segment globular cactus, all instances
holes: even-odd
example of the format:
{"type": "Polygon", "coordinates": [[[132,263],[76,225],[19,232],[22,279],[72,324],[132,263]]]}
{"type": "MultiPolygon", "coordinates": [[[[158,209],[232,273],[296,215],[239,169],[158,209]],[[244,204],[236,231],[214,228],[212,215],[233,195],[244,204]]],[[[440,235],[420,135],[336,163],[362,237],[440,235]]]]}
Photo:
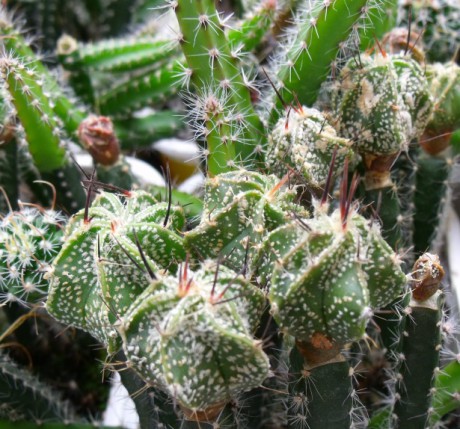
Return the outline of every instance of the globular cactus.
{"type": "Polygon", "coordinates": [[[422,134],[432,110],[432,102],[424,72],[417,62],[407,57],[382,53],[374,56],[362,55],[360,61],[350,60],[344,68],[331,96],[334,111],[338,115],[337,128],[338,132],[355,141],[355,150],[365,156],[365,164],[369,171],[376,158],[390,157],[390,164],[401,151],[407,150],[409,142],[422,134]]]}
{"type": "Polygon", "coordinates": [[[120,313],[124,313],[132,301],[136,297],[148,286],[149,282],[139,267],[145,259],[148,269],[154,271],[166,270],[175,271],[179,262],[185,258],[182,241],[176,232],[183,228],[185,221],[182,209],[178,207],[169,207],[167,203],[159,203],[148,193],[140,191],[126,193],[123,199],[113,194],[103,193],[95,200],[90,208],[81,211],[70,220],[65,233],[63,249],[55,258],[49,274],[50,286],[49,297],[46,305],[48,312],[60,321],[84,329],[115,351],[117,335],[112,325],[120,313]],[[126,265],[126,258],[137,261],[137,265],[126,265]]]}
{"type": "Polygon", "coordinates": [[[189,272],[186,265],[180,272],[179,279],[172,277],[163,277],[152,281],[151,285],[136,299],[117,324],[117,328],[122,337],[125,353],[133,368],[150,384],[158,386],[166,391],[177,400],[187,417],[192,420],[213,421],[222,411],[226,403],[236,396],[261,384],[268,375],[269,367],[268,359],[263,351],[261,342],[252,337],[265,303],[264,295],[243,277],[224,267],[206,263],[194,272],[189,272]]]}
{"type": "Polygon", "coordinates": [[[65,216],[57,211],[24,206],[20,211],[10,212],[0,220],[0,300],[2,304],[13,302],[30,305],[46,299],[48,287],[48,283],[44,277],[51,269],[52,262],[62,246],[62,240],[65,216]]]}
{"type": "Polygon", "coordinates": [[[275,230],[267,236],[264,245],[267,255],[260,264],[275,263],[275,268],[272,275],[269,295],[275,319],[279,322],[281,327],[299,340],[309,342],[325,337],[330,341],[344,343],[362,338],[364,334],[367,321],[372,316],[372,308],[378,308],[389,303],[401,293],[406,281],[406,277],[400,267],[400,261],[381,236],[378,225],[370,223],[355,212],[345,213],[339,209],[327,214],[324,207],[318,206],[312,219],[303,219],[300,224],[294,221],[275,230]]]}
{"type": "Polygon", "coordinates": [[[202,217],[199,226],[186,234],[184,243],[187,249],[198,258],[203,260],[209,258],[222,258],[224,263],[237,270],[243,269],[248,262],[248,252],[252,252],[252,247],[260,244],[264,235],[283,223],[290,216],[290,212],[305,211],[294,203],[296,193],[294,189],[286,188],[287,176],[282,181],[275,176],[267,176],[254,172],[242,170],[218,175],[205,181],[205,197],[202,217]]]}
{"type": "Polygon", "coordinates": [[[352,141],[338,136],[335,129],[331,126],[327,118],[319,111],[315,109],[300,106],[288,110],[285,117],[278,120],[269,137],[266,159],[267,166],[273,173],[283,176],[290,172],[291,168],[300,175],[306,184],[318,188],[323,187],[328,179],[329,169],[335,151],[335,173],[340,174],[345,158],[353,156],[352,141]]]}

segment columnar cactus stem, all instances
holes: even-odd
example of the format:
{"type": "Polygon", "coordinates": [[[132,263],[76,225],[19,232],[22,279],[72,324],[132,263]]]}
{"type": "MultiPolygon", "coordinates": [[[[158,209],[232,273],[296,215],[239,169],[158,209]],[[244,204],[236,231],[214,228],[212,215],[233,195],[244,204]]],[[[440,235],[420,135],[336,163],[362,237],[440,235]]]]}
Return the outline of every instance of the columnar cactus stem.
{"type": "Polygon", "coordinates": [[[290,376],[288,410],[288,429],[295,429],[302,428],[319,429],[323,428],[336,429],[349,428],[352,421],[351,416],[353,403],[352,398],[352,372],[348,363],[336,347],[330,350],[321,350],[308,343],[298,343],[296,348],[291,351],[289,372],[290,376]]]}
{"type": "Polygon", "coordinates": [[[398,377],[397,401],[394,409],[399,427],[403,428],[414,429],[424,428],[430,413],[432,388],[439,363],[439,356],[441,348],[441,329],[443,294],[439,288],[444,275],[444,271],[437,256],[427,253],[418,259],[414,266],[412,289],[412,299],[410,303],[403,339],[402,353],[400,357],[400,371],[398,377]]]}
{"type": "Polygon", "coordinates": [[[214,91],[225,92],[223,105],[222,118],[215,123],[204,118],[207,130],[206,138],[209,134],[208,149],[210,158],[208,162],[210,174],[215,174],[235,167],[231,164],[237,162],[247,162],[259,158],[260,149],[264,144],[264,132],[260,119],[256,114],[251,103],[250,94],[239,68],[238,52],[231,52],[224,30],[225,23],[219,15],[215,8],[214,2],[210,0],[201,0],[192,2],[188,0],[180,0],[173,3],[182,33],[180,42],[192,74],[191,78],[200,95],[205,97],[214,91]],[[225,163],[215,162],[211,159],[215,152],[224,152],[225,163]]]}
{"type": "MultiPolygon", "coordinates": [[[[311,10],[306,11],[300,22],[296,39],[287,54],[285,62],[277,73],[278,80],[281,84],[281,94],[284,101],[289,104],[297,97],[300,103],[309,107],[315,102],[321,85],[326,79],[333,63],[342,45],[347,39],[369,0],[355,0],[351,2],[340,0],[315,1],[311,10]]],[[[271,113],[270,122],[275,123],[279,117],[281,109],[281,103],[279,99],[271,113]]]]}

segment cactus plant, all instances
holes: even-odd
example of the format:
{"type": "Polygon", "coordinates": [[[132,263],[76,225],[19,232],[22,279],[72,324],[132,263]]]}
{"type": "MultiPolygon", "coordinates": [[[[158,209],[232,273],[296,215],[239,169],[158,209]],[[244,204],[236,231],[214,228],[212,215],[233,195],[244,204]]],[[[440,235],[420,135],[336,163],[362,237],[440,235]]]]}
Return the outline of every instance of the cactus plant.
{"type": "MultiPolygon", "coordinates": [[[[456,5],[447,1],[400,4],[393,0],[343,0],[214,2],[210,0],[104,0],[76,2],[13,0],[0,8],[0,297],[0,347],[10,351],[0,364],[0,387],[13,398],[37,396],[30,409],[12,402],[0,405],[0,417],[26,425],[48,415],[58,425],[74,421],[83,427],[91,412],[80,407],[67,416],[58,400],[51,407],[48,386],[16,367],[15,361],[36,360],[38,347],[30,330],[34,317],[44,318],[50,330],[81,330],[103,351],[106,370],[117,371],[134,400],[142,428],[350,429],[355,428],[404,429],[438,427],[460,403],[458,396],[458,352],[453,336],[459,330],[444,315],[456,311],[444,297],[440,283],[444,267],[437,255],[441,251],[444,208],[450,199],[447,183],[458,150],[450,140],[460,123],[458,67],[453,57],[456,5]],[[195,141],[203,180],[201,195],[190,195],[171,181],[179,162],[167,166],[150,145],[163,136],[195,141]],[[126,160],[135,153],[164,171],[166,186],[147,185],[126,160]],[[32,45],[26,27],[44,37],[32,45]],[[25,26],[9,11],[16,8],[24,13],[25,26]],[[427,31],[420,36],[420,22],[429,17],[427,31]],[[440,44],[446,29],[452,33],[448,44],[440,44]]],[[[49,334],[39,341],[53,363],[60,362],[60,351],[49,334]]],[[[74,358],[99,371],[78,346],[74,358]]],[[[61,390],[68,398],[75,383],[70,379],[61,390]]],[[[43,364],[35,367],[39,379],[44,380],[43,364]]]]}

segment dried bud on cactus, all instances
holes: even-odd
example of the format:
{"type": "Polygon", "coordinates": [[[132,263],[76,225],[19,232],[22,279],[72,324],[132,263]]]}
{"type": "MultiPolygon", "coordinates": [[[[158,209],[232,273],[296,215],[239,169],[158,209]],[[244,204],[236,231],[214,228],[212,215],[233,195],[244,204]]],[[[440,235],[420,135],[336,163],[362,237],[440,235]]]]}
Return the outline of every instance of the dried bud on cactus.
{"type": "Polygon", "coordinates": [[[411,285],[413,298],[419,301],[424,301],[434,295],[439,288],[445,273],[439,259],[438,255],[427,253],[425,253],[418,259],[414,265],[414,271],[412,275],[412,280],[411,285]]]}
{"type": "Polygon", "coordinates": [[[102,116],[90,116],[81,123],[78,129],[78,136],[80,140],[96,162],[105,166],[109,166],[115,164],[119,158],[120,152],[119,144],[115,134],[113,124],[110,118],[102,116]]]}

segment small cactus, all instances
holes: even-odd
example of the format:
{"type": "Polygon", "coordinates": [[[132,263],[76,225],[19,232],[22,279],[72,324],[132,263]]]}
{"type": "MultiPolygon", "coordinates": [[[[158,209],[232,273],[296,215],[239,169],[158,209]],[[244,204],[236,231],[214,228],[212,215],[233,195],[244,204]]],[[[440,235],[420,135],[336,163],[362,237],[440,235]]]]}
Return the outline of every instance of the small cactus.
{"type": "Polygon", "coordinates": [[[61,248],[65,216],[53,210],[46,210],[25,206],[19,211],[11,212],[4,217],[0,223],[0,303],[17,302],[24,304],[33,304],[46,299],[48,286],[45,275],[51,271],[51,264],[61,248]]]}
{"type": "Polygon", "coordinates": [[[265,304],[264,295],[246,280],[227,268],[205,264],[198,270],[190,274],[185,265],[178,278],[166,277],[156,280],[138,297],[116,327],[122,336],[125,352],[132,365],[148,383],[160,386],[176,399],[189,417],[194,420],[212,421],[221,411],[227,402],[237,395],[261,384],[268,375],[269,364],[260,342],[251,338],[265,304]]]}

